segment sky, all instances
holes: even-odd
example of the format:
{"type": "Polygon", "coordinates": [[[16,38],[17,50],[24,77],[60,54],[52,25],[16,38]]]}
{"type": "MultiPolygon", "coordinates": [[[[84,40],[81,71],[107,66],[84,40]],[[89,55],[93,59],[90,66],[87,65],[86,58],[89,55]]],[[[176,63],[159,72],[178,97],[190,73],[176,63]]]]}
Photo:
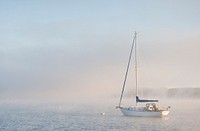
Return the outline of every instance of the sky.
{"type": "MultiPolygon", "coordinates": [[[[162,88],[185,87],[200,87],[200,60],[199,62],[200,54],[199,50],[200,48],[200,7],[199,9],[200,2],[197,0],[140,0],[111,0],[107,1],[87,0],[83,1],[79,0],[0,0],[0,94],[0,99],[34,99],[65,100],[74,99],[110,97],[120,95],[122,85],[129,53],[134,33],[136,30],[138,33],[138,58],[139,86],[142,88],[162,88]]],[[[131,81],[128,81],[128,86],[132,87],[135,79],[130,77],[131,81]]]]}

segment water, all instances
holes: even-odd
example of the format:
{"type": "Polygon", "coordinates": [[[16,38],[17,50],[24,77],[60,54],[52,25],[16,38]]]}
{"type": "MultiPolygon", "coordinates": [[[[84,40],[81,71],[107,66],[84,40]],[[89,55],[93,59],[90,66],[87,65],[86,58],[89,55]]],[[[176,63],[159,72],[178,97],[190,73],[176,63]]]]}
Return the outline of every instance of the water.
{"type": "Polygon", "coordinates": [[[8,131],[12,130],[21,131],[30,131],[34,130],[43,131],[49,130],[62,131],[75,131],[73,130],[81,131],[85,130],[106,131],[115,131],[119,130],[128,131],[138,130],[143,131],[158,131],[162,130],[167,131],[200,131],[200,101],[196,100],[194,101],[188,100],[186,101],[181,101],[171,102],[171,111],[168,117],[127,117],[123,116],[120,110],[114,109],[114,104],[102,105],[95,104],[93,105],[73,105],[63,104],[33,103],[27,103],[5,102],[0,102],[0,130],[4,131],[4,130],[8,131]],[[101,112],[105,112],[105,116],[101,115],[101,112]]]}

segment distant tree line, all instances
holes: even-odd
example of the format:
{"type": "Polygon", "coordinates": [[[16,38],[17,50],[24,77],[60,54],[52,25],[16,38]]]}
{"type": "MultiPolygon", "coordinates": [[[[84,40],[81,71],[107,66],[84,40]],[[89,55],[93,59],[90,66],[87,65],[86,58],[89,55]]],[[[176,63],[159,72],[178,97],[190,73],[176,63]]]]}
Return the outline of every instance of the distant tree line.
{"type": "MultiPolygon", "coordinates": [[[[149,98],[154,97],[160,97],[177,98],[200,98],[200,88],[196,87],[195,88],[191,87],[187,87],[189,88],[168,88],[170,89],[164,88],[143,88],[139,90],[139,96],[142,97],[147,97],[145,98],[151,97],[149,98]]],[[[125,97],[129,97],[130,98],[135,97],[135,92],[132,90],[125,93],[125,97]]]]}
{"type": "Polygon", "coordinates": [[[168,89],[167,94],[168,97],[177,97],[192,98],[200,98],[200,88],[191,88],[187,87],[189,88],[174,88],[168,89]]]}

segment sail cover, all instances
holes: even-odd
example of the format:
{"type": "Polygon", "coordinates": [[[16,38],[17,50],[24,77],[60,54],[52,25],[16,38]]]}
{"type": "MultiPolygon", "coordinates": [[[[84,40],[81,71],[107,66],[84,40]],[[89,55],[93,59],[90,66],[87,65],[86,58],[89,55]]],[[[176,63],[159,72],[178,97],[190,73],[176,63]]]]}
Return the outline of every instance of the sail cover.
{"type": "Polygon", "coordinates": [[[138,95],[137,97],[136,95],[136,102],[158,102],[158,100],[143,100],[139,99],[138,95]]]}

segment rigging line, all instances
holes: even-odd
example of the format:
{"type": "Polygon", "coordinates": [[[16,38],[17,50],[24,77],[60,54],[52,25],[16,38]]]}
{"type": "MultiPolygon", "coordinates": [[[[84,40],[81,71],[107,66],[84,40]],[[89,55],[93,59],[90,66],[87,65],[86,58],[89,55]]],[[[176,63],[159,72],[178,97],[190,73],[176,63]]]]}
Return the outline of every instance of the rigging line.
{"type": "MultiPolygon", "coordinates": [[[[136,96],[138,96],[138,68],[137,70],[138,67],[137,62],[138,64],[137,59],[137,42],[136,37],[137,33],[135,31],[135,82],[136,92],[136,96]]],[[[136,107],[137,105],[137,100],[136,102],[136,107]]]]}
{"type": "Polygon", "coordinates": [[[124,91],[125,86],[128,74],[130,62],[132,57],[132,55],[134,44],[136,38],[136,34],[135,34],[132,44],[130,53],[128,62],[126,71],[125,76],[124,83],[123,81],[123,86],[120,98],[119,107],[120,107],[122,99],[122,98],[124,91]]]}

